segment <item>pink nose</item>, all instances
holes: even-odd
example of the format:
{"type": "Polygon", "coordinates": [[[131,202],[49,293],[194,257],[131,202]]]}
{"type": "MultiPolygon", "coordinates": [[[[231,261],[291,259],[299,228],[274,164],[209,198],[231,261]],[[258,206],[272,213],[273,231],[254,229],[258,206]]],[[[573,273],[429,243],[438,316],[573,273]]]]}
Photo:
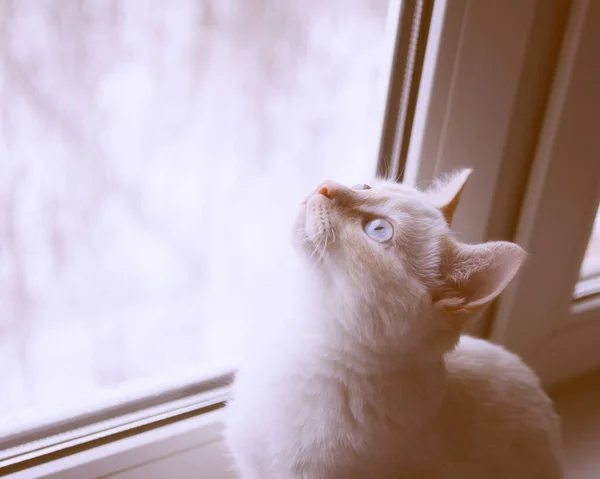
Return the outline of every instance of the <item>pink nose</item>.
{"type": "Polygon", "coordinates": [[[325,196],[327,198],[332,199],[335,194],[336,190],[338,190],[340,185],[332,181],[328,180],[320,185],[317,189],[315,193],[325,196]]]}

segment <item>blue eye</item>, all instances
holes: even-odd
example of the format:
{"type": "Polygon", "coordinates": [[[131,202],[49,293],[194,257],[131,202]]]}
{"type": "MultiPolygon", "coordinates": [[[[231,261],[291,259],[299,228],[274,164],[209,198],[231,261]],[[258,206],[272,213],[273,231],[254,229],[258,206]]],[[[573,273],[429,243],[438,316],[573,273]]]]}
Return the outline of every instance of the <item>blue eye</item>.
{"type": "Polygon", "coordinates": [[[393,236],[393,229],[392,224],[388,221],[382,218],[378,218],[370,221],[365,225],[364,230],[367,235],[368,236],[375,241],[382,243],[388,242],[393,236]]]}

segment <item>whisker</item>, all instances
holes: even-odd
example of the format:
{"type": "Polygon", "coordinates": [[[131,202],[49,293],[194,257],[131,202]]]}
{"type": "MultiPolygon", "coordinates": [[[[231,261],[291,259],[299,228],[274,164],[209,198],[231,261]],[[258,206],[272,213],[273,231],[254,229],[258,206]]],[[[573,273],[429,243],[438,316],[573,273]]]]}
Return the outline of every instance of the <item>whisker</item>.
{"type": "Polygon", "coordinates": [[[318,232],[313,234],[313,235],[308,236],[307,234],[306,236],[304,232],[296,232],[296,237],[300,242],[305,243],[312,242],[319,234],[318,232]]]}
{"type": "Polygon", "coordinates": [[[319,250],[320,244],[321,246],[322,238],[315,246],[312,253],[311,254],[309,258],[309,260],[312,260],[314,256],[319,250]]]}
{"type": "Polygon", "coordinates": [[[325,241],[319,257],[316,262],[317,264],[321,261],[323,260],[324,255],[326,251],[327,246],[329,237],[329,235],[328,233],[325,237],[325,241]]]}
{"type": "Polygon", "coordinates": [[[306,237],[305,238],[301,238],[301,241],[304,243],[313,243],[314,241],[319,235],[318,233],[306,237]]]}

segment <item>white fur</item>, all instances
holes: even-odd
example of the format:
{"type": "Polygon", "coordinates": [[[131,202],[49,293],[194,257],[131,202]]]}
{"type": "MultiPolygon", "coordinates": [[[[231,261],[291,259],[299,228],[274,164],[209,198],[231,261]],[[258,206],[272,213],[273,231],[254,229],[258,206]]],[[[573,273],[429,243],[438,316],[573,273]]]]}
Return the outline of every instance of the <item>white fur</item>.
{"type": "Polygon", "coordinates": [[[458,343],[458,328],[471,314],[470,306],[493,300],[514,274],[522,259],[521,250],[510,244],[492,243],[476,254],[455,242],[432,194],[384,183],[362,193],[333,184],[332,200],[316,195],[309,197],[298,221],[298,233],[308,253],[318,250],[317,261],[306,261],[305,275],[281,275],[273,280],[288,284],[291,295],[274,298],[263,304],[263,315],[272,319],[256,338],[238,371],[227,418],[227,439],[243,479],[347,479],[362,478],[561,479],[559,425],[551,404],[534,373],[514,355],[489,342],[463,336],[458,343]],[[362,234],[361,217],[373,214],[393,219],[396,230],[393,244],[376,245],[362,234]],[[455,264],[446,246],[460,251],[455,264]],[[458,271],[461,280],[453,283],[458,271]],[[506,257],[499,262],[497,253],[506,257]]]}

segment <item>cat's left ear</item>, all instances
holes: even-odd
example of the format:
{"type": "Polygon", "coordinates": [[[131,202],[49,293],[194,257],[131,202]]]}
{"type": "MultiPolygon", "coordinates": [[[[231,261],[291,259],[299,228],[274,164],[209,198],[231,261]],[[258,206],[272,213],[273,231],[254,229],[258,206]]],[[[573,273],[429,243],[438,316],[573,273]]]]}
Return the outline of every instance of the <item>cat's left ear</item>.
{"type": "Polygon", "coordinates": [[[460,329],[471,313],[482,309],[491,303],[505,288],[514,277],[520,268],[526,256],[525,251],[517,244],[501,241],[497,241],[474,245],[460,243],[450,238],[445,238],[442,242],[443,252],[440,265],[440,283],[432,292],[432,298],[435,306],[448,314],[455,328],[460,329]]]}
{"type": "Polygon", "coordinates": [[[461,195],[469,177],[472,173],[472,169],[462,169],[452,174],[445,178],[441,178],[435,181],[425,192],[433,203],[442,213],[448,225],[451,225],[453,217],[461,195]]]}

